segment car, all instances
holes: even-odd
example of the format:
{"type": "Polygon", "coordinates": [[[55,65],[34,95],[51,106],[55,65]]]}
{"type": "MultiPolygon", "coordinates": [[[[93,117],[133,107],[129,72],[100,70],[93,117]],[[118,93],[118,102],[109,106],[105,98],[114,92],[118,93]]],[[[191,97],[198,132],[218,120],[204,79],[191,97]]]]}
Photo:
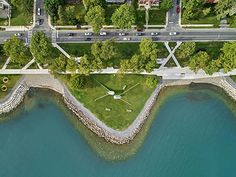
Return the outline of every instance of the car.
{"type": "Polygon", "coordinates": [[[125,32],[121,32],[120,31],[119,36],[125,36],[127,34],[125,32]]]}
{"type": "Polygon", "coordinates": [[[91,41],[91,38],[87,38],[84,40],[88,41],[91,41]]]}
{"type": "Polygon", "coordinates": [[[130,41],[132,39],[128,37],[124,37],[123,40],[126,41],[130,41]]]}
{"type": "Polygon", "coordinates": [[[16,35],[14,36],[20,37],[23,35],[21,33],[17,33],[13,35],[16,35]]]}
{"type": "Polygon", "coordinates": [[[157,32],[151,32],[151,36],[156,36],[160,33],[157,32]]]}
{"type": "Polygon", "coordinates": [[[94,33],[90,32],[85,32],[84,35],[86,36],[90,36],[94,33]]]}
{"type": "Polygon", "coordinates": [[[170,37],[171,36],[174,36],[178,34],[177,32],[169,32],[170,37]]]}
{"type": "Polygon", "coordinates": [[[43,24],[43,19],[38,19],[36,22],[36,23],[38,26],[43,24]]]}
{"type": "Polygon", "coordinates": [[[68,33],[68,36],[74,36],[74,33],[68,33]]]}
{"type": "Polygon", "coordinates": [[[40,16],[41,14],[41,9],[39,8],[37,8],[37,15],[40,16]]]}
{"type": "Polygon", "coordinates": [[[180,7],[181,6],[177,5],[176,10],[177,13],[180,13],[180,7]]]}
{"type": "Polygon", "coordinates": [[[145,33],[139,32],[138,32],[137,31],[136,36],[141,36],[145,33]]]}
{"type": "Polygon", "coordinates": [[[106,36],[107,34],[107,32],[100,32],[100,34],[99,32],[100,36],[106,36]]]}

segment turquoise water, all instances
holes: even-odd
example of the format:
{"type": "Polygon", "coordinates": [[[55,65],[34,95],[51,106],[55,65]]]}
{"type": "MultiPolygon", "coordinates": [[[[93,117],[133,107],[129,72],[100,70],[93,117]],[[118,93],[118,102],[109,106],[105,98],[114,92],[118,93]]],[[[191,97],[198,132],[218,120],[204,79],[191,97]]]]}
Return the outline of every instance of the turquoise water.
{"type": "Polygon", "coordinates": [[[115,162],[107,161],[97,156],[82,136],[73,126],[60,107],[48,99],[39,96],[34,99],[34,104],[31,103],[23,107],[21,112],[13,119],[0,124],[0,177],[110,177],[218,177],[236,177],[236,117],[214,91],[199,89],[197,90],[189,90],[183,91],[173,94],[163,103],[143,144],[137,153],[127,160],[115,162]],[[33,108],[26,108],[30,105],[33,108]]]}

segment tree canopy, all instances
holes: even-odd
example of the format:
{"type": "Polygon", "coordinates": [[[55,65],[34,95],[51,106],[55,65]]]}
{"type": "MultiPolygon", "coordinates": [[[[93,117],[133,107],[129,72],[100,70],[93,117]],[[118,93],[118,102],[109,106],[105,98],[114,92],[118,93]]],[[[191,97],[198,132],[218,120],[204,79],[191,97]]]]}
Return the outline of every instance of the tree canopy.
{"type": "Polygon", "coordinates": [[[29,54],[28,48],[24,45],[23,41],[22,41],[15,36],[12,36],[10,39],[5,42],[4,43],[3,48],[5,55],[6,55],[11,58],[11,62],[21,64],[25,64],[28,58],[27,57],[29,54]]]}
{"type": "Polygon", "coordinates": [[[135,11],[133,7],[127,4],[124,4],[122,5],[117,9],[116,10],[113,14],[111,18],[113,25],[114,25],[122,29],[130,29],[133,24],[135,24],[135,11]]]}
{"type": "Polygon", "coordinates": [[[207,67],[210,60],[210,57],[207,52],[201,51],[199,52],[190,58],[189,63],[189,65],[190,69],[196,72],[200,69],[206,70],[207,67]]]}
{"type": "Polygon", "coordinates": [[[52,45],[50,40],[46,37],[45,33],[41,32],[37,32],[33,34],[30,45],[30,50],[34,57],[37,62],[42,64],[46,63],[49,58],[50,60],[50,56],[52,51],[52,45]]]}
{"type": "Polygon", "coordinates": [[[192,55],[195,51],[196,47],[196,43],[194,42],[185,42],[183,43],[182,43],[180,47],[176,50],[176,55],[178,59],[182,59],[187,58],[192,55]]]}
{"type": "Polygon", "coordinates": [[[90,25],[92,26],[94,32],[98,33],[102,27],[105,23],[105,13],[104,9],[100,6],[96,6],[89,8],[89,9],[85,17],[85,21],[90,25]]]}

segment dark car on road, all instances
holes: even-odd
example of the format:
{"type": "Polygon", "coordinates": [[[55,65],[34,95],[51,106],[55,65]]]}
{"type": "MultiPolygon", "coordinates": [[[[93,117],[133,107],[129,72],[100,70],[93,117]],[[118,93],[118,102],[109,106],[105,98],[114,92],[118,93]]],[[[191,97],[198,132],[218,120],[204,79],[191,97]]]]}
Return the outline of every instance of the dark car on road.
{"type": "Polygon", "coordinates": [[[136,35],[137,36],[141,36],[145,34],[141,32],[137,32],[136,35]]]}
{"type": "Polygon", "coordinates": [[[180,7],[181,6],[177,5],[176,10],[177,13],[180,13],[180,7]]]}
{"type": "Polygon", "coordinates": [[[87,38],[84,40],[88,41],[91,41],[91,38],[87,38]]]}

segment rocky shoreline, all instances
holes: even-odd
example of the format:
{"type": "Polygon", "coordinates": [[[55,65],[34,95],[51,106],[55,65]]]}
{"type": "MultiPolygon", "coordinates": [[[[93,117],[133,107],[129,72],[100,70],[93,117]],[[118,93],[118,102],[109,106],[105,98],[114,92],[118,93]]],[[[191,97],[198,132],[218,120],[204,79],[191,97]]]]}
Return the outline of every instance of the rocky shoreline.
{"type": "Polygon", "coordinates": [[[146,120],[149,116],[151,111],[157,100],[159,93],[163,87],[170,86],[183,85],[187,85],[193,82],[196,83],[206,83],[215,85],[224,89],[232,98],[236,100],[236,83],[229,78],[224,77],[218,78],[212,78],[192,80],[165,80],[156,87],[152,94],[147,101],[137,117],[131,125],[125,130],[121,131],[115,130],[107,126],[96,117],[78,101],[75,98],[65,86],[56,79],[49,75],[45,76],[24,76],[16,85],[12,91],[0,104],[0,114],[6,113],[11,111],[19,105],[23,100],[26,93],[30,87],[34,87],[45,88],[51,89],[63,95],[64,101],[67,106],[78,118],[86,126],[93,132],[107,141],[116,144],[122,144],[129,143],[135,137],[142,127],[146,120]]]}

